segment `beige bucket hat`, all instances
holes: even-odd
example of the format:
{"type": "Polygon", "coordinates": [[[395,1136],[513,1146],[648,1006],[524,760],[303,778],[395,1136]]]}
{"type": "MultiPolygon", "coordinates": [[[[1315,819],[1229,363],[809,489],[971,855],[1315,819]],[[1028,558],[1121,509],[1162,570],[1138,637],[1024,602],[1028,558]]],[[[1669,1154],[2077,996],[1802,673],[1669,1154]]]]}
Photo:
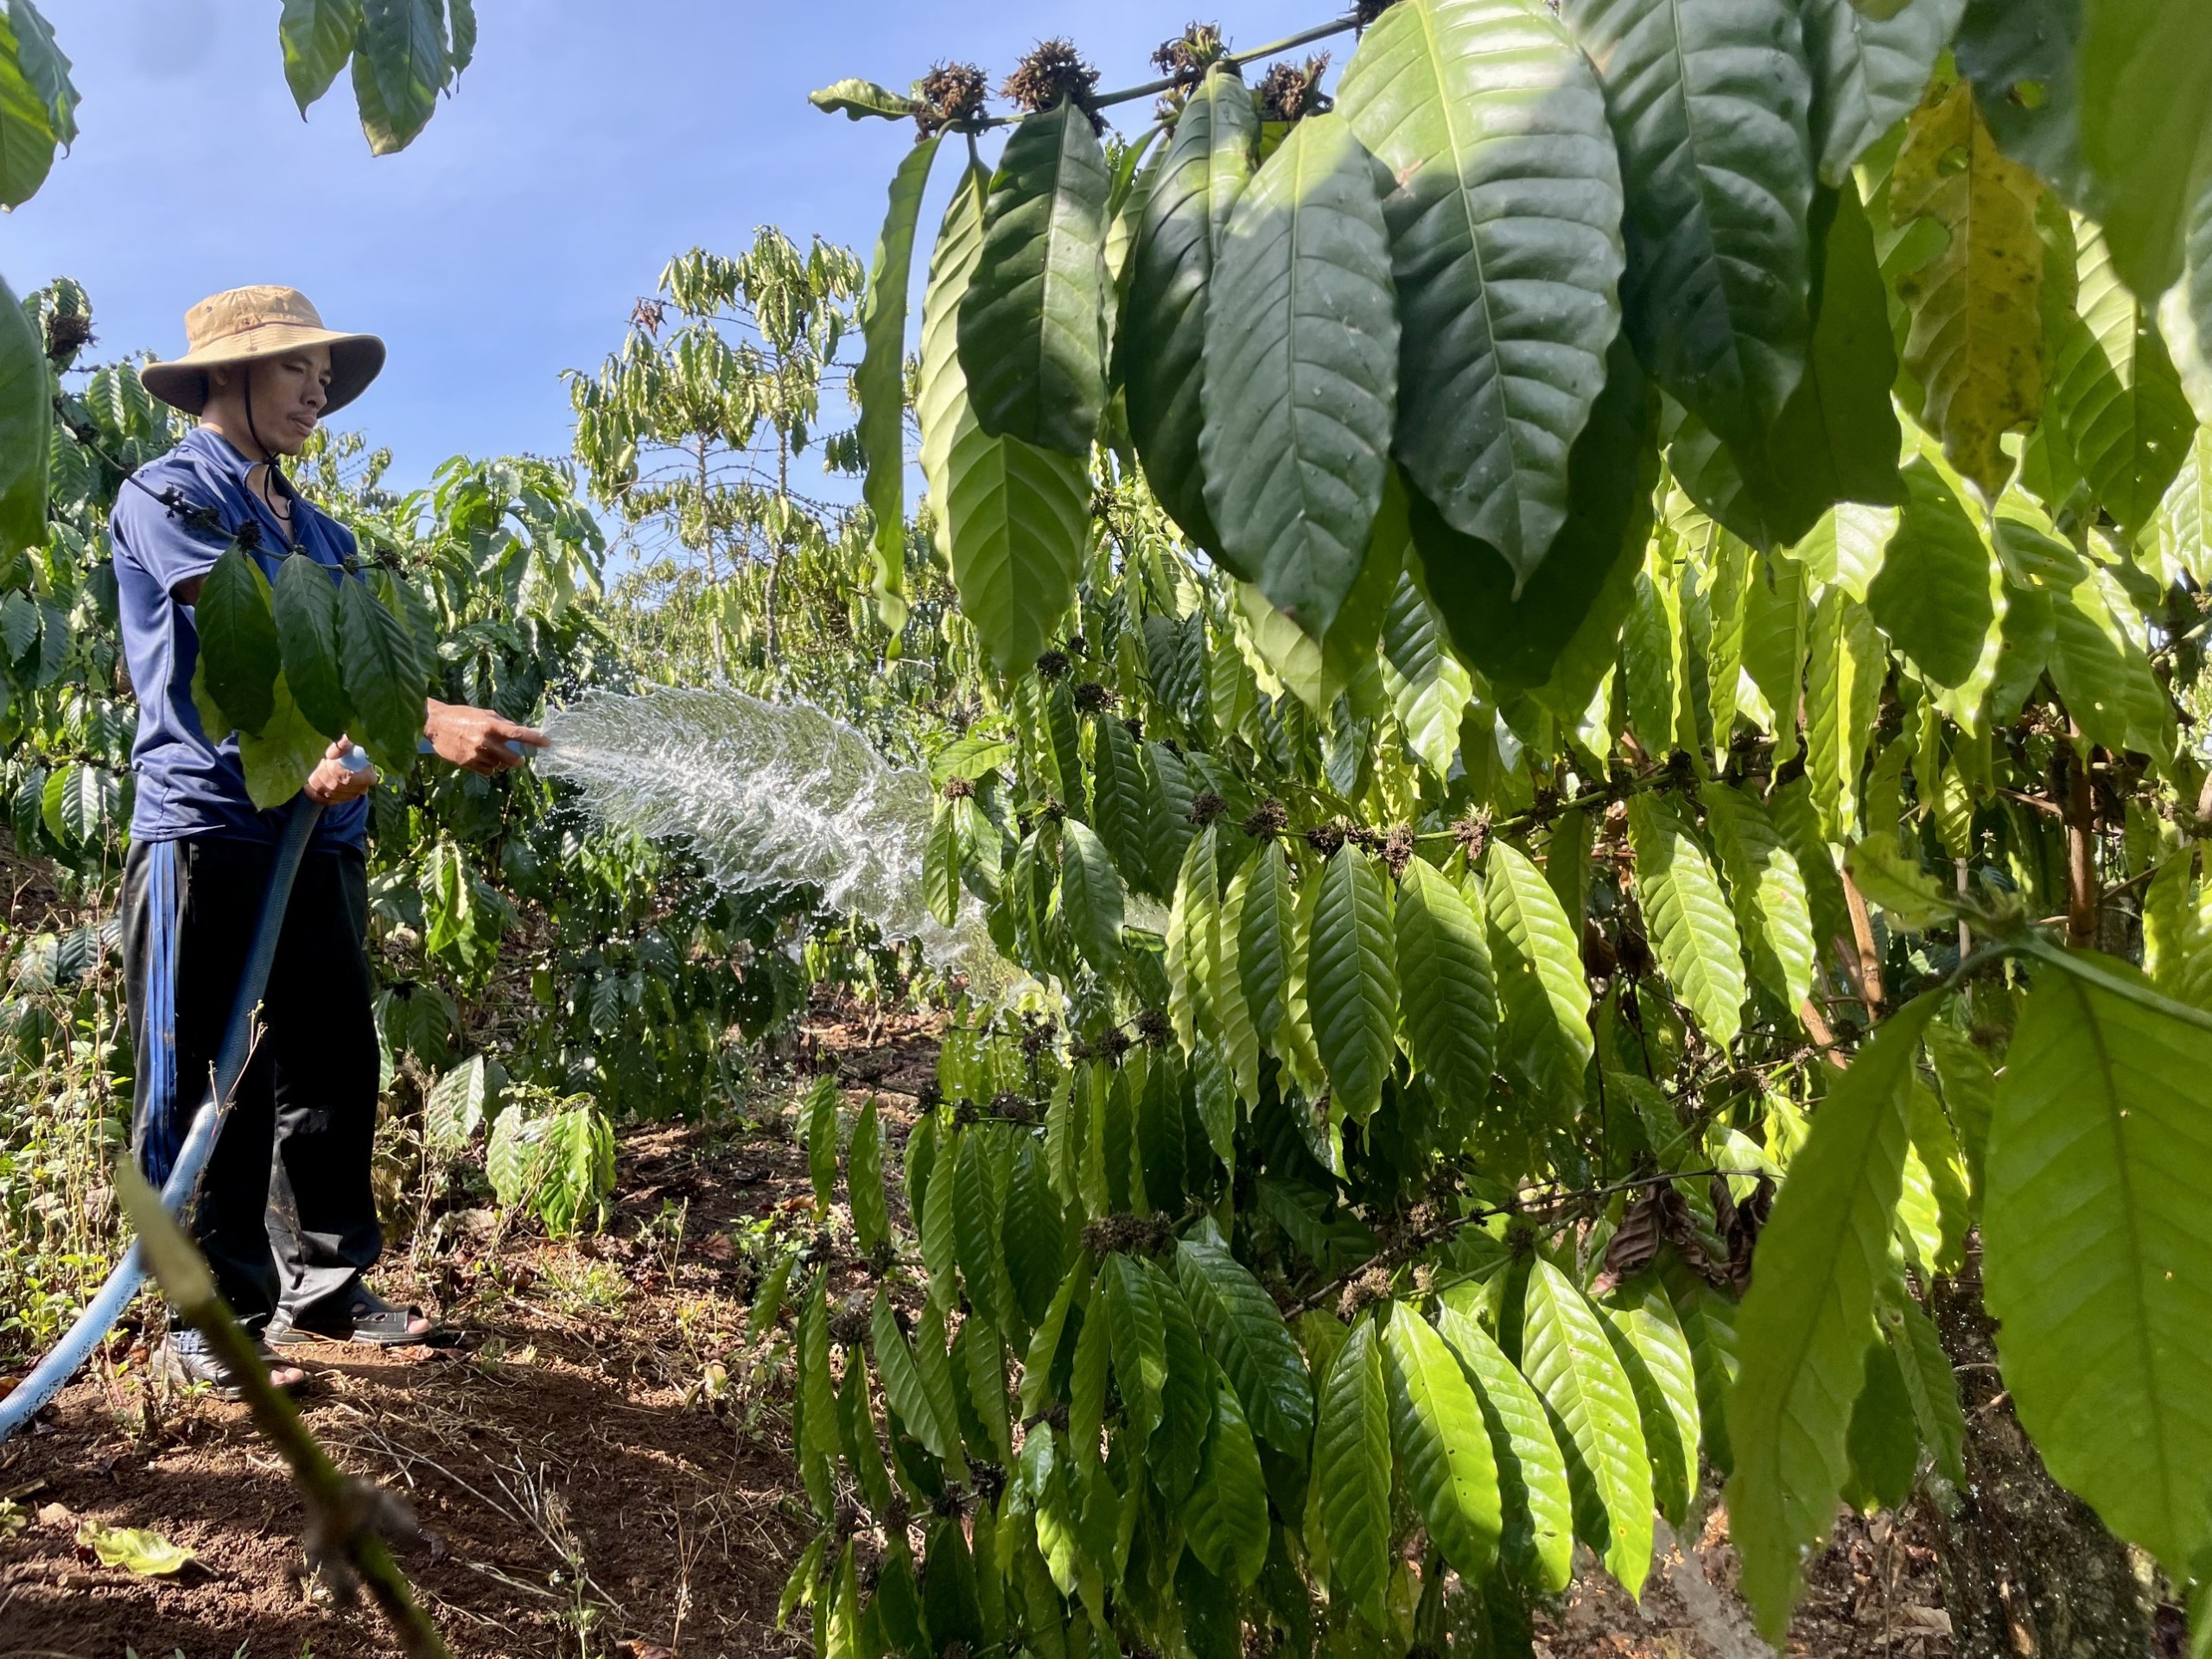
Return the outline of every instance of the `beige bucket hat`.
{"type": "Polygon", "coordinates": [[[276,356],[307,346],[323,345],[329,348],[332,374],[324,414],[334,412],[359,395],[379,372],[386,355],[384,341],[373,335],[337,333],[326,328],[314,305],[298,290],[284,286],[255,285],[226,290],[201,300],[185,315],[188,352],[177,359],[143,365],[139,374],[147,391],[162,401],[193,415],[202,412],[208,393],[207,369],[276,356]]]}

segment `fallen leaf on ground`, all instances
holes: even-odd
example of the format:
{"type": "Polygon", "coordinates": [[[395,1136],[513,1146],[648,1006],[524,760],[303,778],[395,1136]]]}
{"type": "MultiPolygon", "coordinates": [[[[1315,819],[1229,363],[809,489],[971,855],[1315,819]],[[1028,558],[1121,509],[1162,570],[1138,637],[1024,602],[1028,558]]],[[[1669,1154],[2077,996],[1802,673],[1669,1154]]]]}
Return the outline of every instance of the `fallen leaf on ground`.
{"type": "Polygon", "coordinates": [[[87,1521],[78,1529],[77,1542],[92,1549],[104,1565],[123,1567],[139,1576],[169,1576],[197,1559],[194,1551],[178,1546],[159,1533],[142,1529],[105,1527],[87,1521]]]}

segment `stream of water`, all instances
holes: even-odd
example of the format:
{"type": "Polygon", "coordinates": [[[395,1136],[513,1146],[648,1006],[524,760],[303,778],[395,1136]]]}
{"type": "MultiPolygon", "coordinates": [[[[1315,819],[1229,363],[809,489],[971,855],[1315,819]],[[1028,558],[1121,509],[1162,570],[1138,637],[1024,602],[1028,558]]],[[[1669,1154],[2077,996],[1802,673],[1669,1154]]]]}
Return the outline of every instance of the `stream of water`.
{"type": "Polygon", "coordinates": [[[924,773],[890,766],[860,731],[809,705],[772,702],[724,686],[622,696],[594,692],[543,721],[552,745],[536,761],[541,770],[579,785],[593,813],[613,826],[689,845],[716,882],[734,890],[813,885],[830,908],[873,922],[887,940],[915,939],[932,965],[976,976],[996,962],[976,901],[965,894],[957,927],[947,930],[929,911],[923,893],[923,852],[933,811],[932,791],[924,773]]]}

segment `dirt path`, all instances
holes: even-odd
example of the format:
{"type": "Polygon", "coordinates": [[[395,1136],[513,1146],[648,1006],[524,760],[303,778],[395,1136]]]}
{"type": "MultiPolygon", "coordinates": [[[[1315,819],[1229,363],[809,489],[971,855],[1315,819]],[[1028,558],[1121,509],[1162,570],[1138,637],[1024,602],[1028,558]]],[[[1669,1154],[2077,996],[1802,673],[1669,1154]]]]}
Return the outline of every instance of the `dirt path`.
{"type": "MultiPolygon", "coordinates": [[[[387,1291],[435,1303],[466,1336],[461,1346],[367,1357],[335,1346],[306,1351],[317,1376],[308,1421],[346,1468],[405,1494],[427,1538],[401,1560],[458,1654],[496,1656],[776,1656],[811,1651],[803,1627],[773,1628],[779,1593],[814,1528],[788,1456],[788,1336],[747,1332],[761,1267],[791,1230],[814,1230],[804,1154],[789,1137],[748,1125],[734,1129],[646,1128],[623,1136],[615,1212],[606,1232],[563,1245],[498,1227],[489,1211],[443,1215],[385,1278],[387,1291]]],[[[237,1406],[159,1399],[143,1382],[143,1347],[121,1337],[103,1374],[73,1386],[33,1433],[0,1449],[0,1659],[362,1659],[394,1651],[371,1609],[324,1605],[302,1581],[302,1513],[288,1478],[237,1406]],[[199,1558],[174,1578],[143,1578],[99,1562],[77,1539],[83,1524],[152,1529],[199,1558]]],[[[1591,1573],[1541,1620],[1538,1648],[1549,1659],[1751,1659],[1764,1654],[1732,1591],[1735,1561],[1717,1518],[1685,1546],[1663,1539],[1642,1606],[1591,1573]]],[[[1792,1653],[1948,1659],[1930,1562],[1906,1540],[1881,1524],[1850,1527],[1818,1568],[1792,1653]]],[[[810,1031],[803,1062],[840,1072],[855,1108],[874,1089],[898,1141],[931,1057],[925,1035],[909,1023],[876,1031],[828,1023],[810,1031]]]]}

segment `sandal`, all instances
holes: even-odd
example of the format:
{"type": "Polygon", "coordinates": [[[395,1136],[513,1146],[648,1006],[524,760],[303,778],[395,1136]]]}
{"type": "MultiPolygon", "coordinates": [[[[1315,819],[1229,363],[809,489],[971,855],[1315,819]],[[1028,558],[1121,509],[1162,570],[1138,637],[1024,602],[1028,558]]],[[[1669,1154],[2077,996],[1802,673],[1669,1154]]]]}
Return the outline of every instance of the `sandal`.
{"type": "MultiPolygon", "coordinates": [[[[193,1335],[182,1341],[175,1333],[162,1344],[156,1357],[156,1368],[163,1377],[180,1388],[204,1387],[217,1399],[232,1402],[244,1398],[245,1390],[228,1367],[193,1335]]],[[[304,1370],[283,1359],[264,1341],[257,1344],[257,1353],[269,1374],[270,1382],[280,1392],[296,1395],[307,1388],[309,1377],[304,1370]]]]}
{"type": "Polygon", "coordinates": [[[431,1319],[423,1331],[414,1330],[415,1322],[424,1318],[419,1306],[391,1305],[363,1286],[358,1286],[346,1303],[308,1313],[304,1318],[279,1316],[266,1332],[269,1343],[280,1345],[326,1342],[384,1347],[420,1345],[433,1342],[443,1331],[442,1323],[431,1319]]]}

